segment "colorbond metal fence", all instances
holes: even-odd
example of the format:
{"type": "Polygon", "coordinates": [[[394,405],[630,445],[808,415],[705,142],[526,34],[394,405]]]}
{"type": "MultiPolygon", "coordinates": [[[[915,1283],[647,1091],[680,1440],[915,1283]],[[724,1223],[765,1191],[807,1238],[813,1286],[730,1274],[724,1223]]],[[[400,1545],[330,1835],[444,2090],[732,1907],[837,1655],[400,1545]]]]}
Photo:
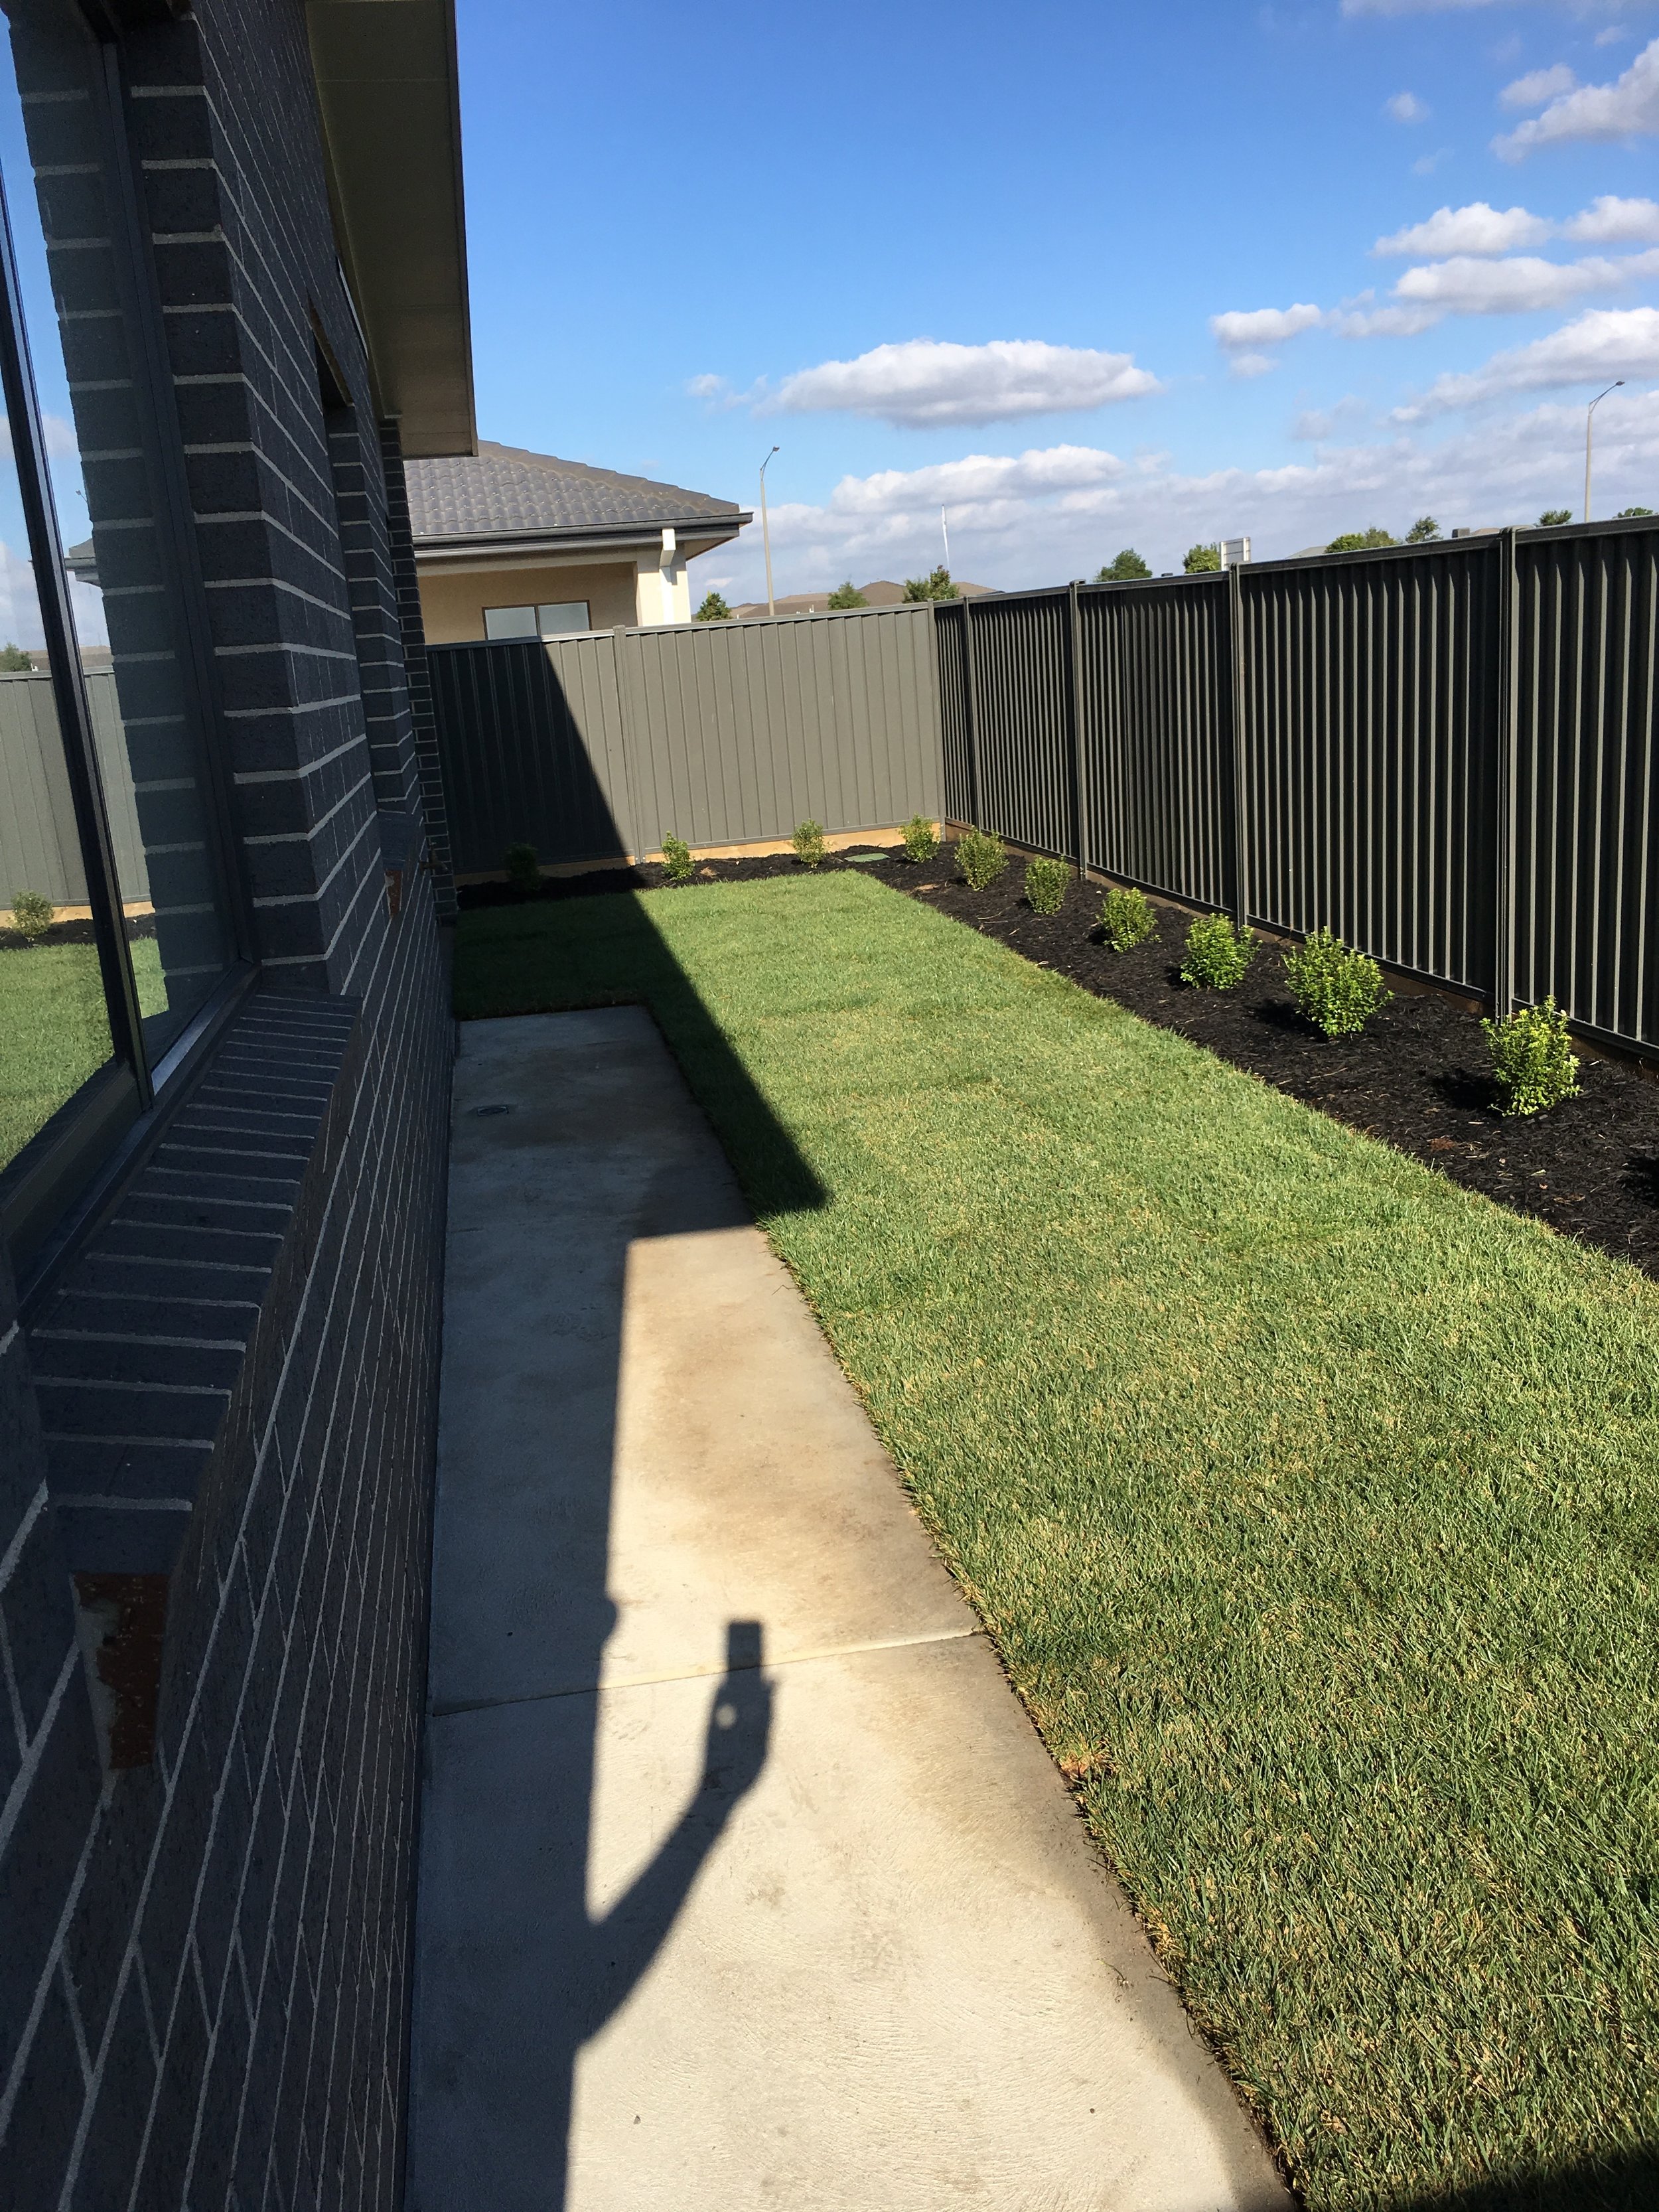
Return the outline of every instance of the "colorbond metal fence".
{"type": "Polygon", "coordinates": [[[496,872],[510,843],[534,842],[544,865],[657,853],[666,833],[702,848],[779,840],[810,816],[833,833],[890,827],[919,812],[937,820],[943,808],[937,663],[929,605],[760,622],[602,632],[547,642],[508,641],[429,647],[428,655],[456,872],[496,872]]]}
{"type": "MultiPolygon", "coordinates": [[[[50,676],[20,672],[0,673],[0,909],[7,909],[19,890],[37,890],[59,907],[83,907],[88,893],[50,676]]],[[[86,675],[87,691],[123,897],[129,907],[148,903],[147,867],[112,672],[100,669],[86,675]]]]}
{"type": "Polygon", "coordinates": [[[1017,594],[940,605],[936,614],[946,815],[1114,878],[1293,935],[1322,924],[1395,967],[1510,1005],[1553,994],[1581,1028],[1623,1043],[1659,1044],[1659,855],[1656,855],[1656,685],[1659,666],[1659,529],[1640,520],[1550,531],[1510,531],[1424,547],[1252,565],[1220,575],[1017,594]]]}

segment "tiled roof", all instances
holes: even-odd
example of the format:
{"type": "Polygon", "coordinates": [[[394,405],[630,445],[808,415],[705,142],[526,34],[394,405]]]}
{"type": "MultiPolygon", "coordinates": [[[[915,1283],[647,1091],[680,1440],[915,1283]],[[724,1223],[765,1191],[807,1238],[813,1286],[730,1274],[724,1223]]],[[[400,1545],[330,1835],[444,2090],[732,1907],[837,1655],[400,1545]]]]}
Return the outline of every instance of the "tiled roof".
{"type": "Polygon", "coordinates": [[[747,519],[734,503],[672,485],[482,441],[477,456],[407,460],[405,464],[412,533],[415,540],[526,532],[570,532],[707,522],[736,523],[747,519]]]}

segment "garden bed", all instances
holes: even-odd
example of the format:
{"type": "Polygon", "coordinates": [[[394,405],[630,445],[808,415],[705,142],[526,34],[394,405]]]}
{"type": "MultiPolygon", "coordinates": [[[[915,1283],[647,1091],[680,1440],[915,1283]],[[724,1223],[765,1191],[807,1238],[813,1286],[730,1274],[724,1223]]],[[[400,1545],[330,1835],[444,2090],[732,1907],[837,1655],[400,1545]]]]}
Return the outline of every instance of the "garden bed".
{"type": "MultiPolygon", "coordinates": [[[[1297,1014],[1284,981],[1279,949],[1264,941],[1241,988],[1224,994],[1184,986],[1177,973],[1188,914],[1160,905],[1158,939],[1123,955],[1101,943],[1096,920],[1103,886],[1073,887],[1057,916],[1036,915],[1023,902],[1020,859],[988,890],[977,893],[958,880],[949,851],[919,866],[871,848],[864,859],[835,854],[823,865],[872,875],[1157,1024],[1174,1030],[1316,1109],[1437,1169],[1455,1182],[1659,1275],[1659,1083],[1632,1064],[1582,1053],[1580,1095],[1542,1115],[1508,1118],[1498,1113],[1478,1012],[1444,993],[1395,981],[1395,1000],[1356,1037],[1328,1041],[1297,1014]]],[[[541,896],[556,900],[661,884],[659,866],[547,880],[541,896]]],[[[790,854],[703,864],[700,881],[744,882],[803,872],[790,854]]],[[[491,884],[462,890],[464,910],[517,903],[520,894],[491,884]]]]}

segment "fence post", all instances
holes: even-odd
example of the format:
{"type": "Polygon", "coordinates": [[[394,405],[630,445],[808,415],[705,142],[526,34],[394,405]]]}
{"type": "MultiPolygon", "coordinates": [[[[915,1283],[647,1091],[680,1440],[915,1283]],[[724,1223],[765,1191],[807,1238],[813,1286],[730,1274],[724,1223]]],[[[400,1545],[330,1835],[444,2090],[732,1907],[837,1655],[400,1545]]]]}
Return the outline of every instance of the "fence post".
{"type": "Polygon", "coordinates": [[[650,764],[641,756],[648,741],[642,687],[639,683],[639,656],[643,648],[630,626],[620,625],[611,628],[612,674],[616,691],[623,772],[623,786],[629,819],[623,829],[622,842],[634,866],[642,864],[647,851],[660,848],[660,825],[654,820],[646,823],[637,798],[641,781],[650,764]]]}
{"type": "Polygon", "coordinates": [[[1242,574],[1239,564],[1232,564],[1226,570],[1227,654],[1231,798],[1231,850],[1229,856],[1232,917],[1237,928],[1246,927],[1249,908],[1249,783],[1244,705],[1244,629],[1242,603],[1242,574]]]}
{"type": "Polygon", "coordinates": [[[1503,1019],[1513,1010],[1516,932],[1516,786],[1517,779],[1518,728],[1516,536],[1512,525],[1498,532],[1498,672],[1494,878],[1495,919],[1492,991],[1495,1016],[1503,1019]]]}
{"type": "Polygon", "coordinates": [[[1079,582],[1074,579],[1068,586],[1069,640],[1068,656],[1069,672],[1068,685],[1069,731],[1072,756],[1077,869],[1079,881],[1087,881],[1088,792],[1083,728],[1083,682],[1079,582]]]}
{"type": "Polygon", "coordinates": [[[964,594],[959,599],[963,632],[964,708],[968,758],[971,827],[982,830],[982,798],[981,783],[976,669],[970,599],[964,594]]]}

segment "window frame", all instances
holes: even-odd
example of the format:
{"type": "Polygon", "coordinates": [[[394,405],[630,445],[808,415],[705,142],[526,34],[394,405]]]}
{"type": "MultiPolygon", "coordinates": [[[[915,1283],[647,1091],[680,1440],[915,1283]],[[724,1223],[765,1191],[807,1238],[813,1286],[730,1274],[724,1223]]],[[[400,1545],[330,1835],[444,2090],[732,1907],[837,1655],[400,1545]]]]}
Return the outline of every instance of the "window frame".
{"type": "Polygon", "coordinates": [[[24,1314],[39,1301],[85,1235],[111,1211],[126,1182],[153,1149],[191,1075],[258,977],[251,901],[240,859],[228,783],[214,736],[222,726],[206,602],[155,274],[142,204],[118,40],[78,8],[97,53],[91,88],[109,157],[110,217],[131,315],[130,347],[139,403],[152,433],[151,495],[175,607],[181,677],[231,957],[222,975],[150,1066],[64,562],[7,198],[0,179],[0,388],[12,428],[13,455],[111,1036],[111,1057],[0,1170],[0,1244],[9,1255],[24,1314]]]}

